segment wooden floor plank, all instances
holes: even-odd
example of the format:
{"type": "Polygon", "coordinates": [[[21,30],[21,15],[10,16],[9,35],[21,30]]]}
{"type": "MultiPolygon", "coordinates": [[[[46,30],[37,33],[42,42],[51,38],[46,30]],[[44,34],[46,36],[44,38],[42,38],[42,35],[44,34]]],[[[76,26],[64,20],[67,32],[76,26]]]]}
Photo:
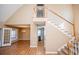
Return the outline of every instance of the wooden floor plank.
{"type": "Polygon", "coordinates": [[[45,54],[44,51],[44,46],[42,41],[41,40],[38,44],[38,47],[36,48],[30,48],[30,41],[27,41],[23,40],[25,41],[19,40],[21,41],[17,41],[17,42],[12,44],[12,45],[8,47],[4,47],[0,48],[0,55],[44,55],[45,54]]]}

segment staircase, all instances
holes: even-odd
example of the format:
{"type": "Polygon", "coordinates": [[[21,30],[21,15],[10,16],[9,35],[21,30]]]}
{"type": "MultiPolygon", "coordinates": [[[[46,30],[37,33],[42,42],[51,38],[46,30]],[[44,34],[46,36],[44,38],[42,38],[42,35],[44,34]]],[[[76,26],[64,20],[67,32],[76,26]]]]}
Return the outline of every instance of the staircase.
{"type": "Polygon", "coordinates": [[[58,55],[71,55],[76,54],[74,55],[78,54],[78,42],[73,41],[75,40],[75,38],[72,34],[67,31],[63,29],[53,22],[49,21],[46,21],[49,23],[54,26],[65,35],[69,38],[69,42],[68,42],[58,49],[58,55]],[[73,50],[76,49],[76,51],[73,50]]]}
{"type": "MultiPolygon", "coordinates": [[[[65,29],[64,28],[63,29],[61,25],[63,22],[63,20],[67,22],[71,25],[74,26],[73,24],[65,19],[64,18],[53,11],[48,9],[48,11],[49,11],[54,15],[52,16],[57,18],[58,17],[64,20],[55,19],[53,20],[49,18],[47,21],[49,23],[54,26],[60,31],[64,34],[69,38],[69,42],[68,42],[58,49],[58,55],[78,55],[79,54],[78,50],[79,52],[78,44],[78,40],[77,42],[74,35],[71,34],[73,33],[71,33],[65,29]]],[[[64,24],[63,23],[63,25],[64,25],[64,24]]]]}
{"type": "Polygon", "coordinates": [[[58,54],[61,55],[78,55],[79,53],[79,49],[78,45],[79,43],[78,42],[74,42],[74,40],[73,40],[71,41],[70,41],[66,44],[61,47],[58,51],[58,54]]]}
{"type": "Polygon", "coordinates": [[[51,12],[49,13],[53,15],[51,16],[55,18],[53,19],[49,17],[46,18],[49,18],[45,21],[48,23],[49,23],[57,29],[63,33],[63,35],[64,35],[69,38],[68,42],[65,43],[67,44],[65,44],[61,47],[59,48],[57,52],[58,52],[58,55],[77,55],[78,53],[78,43],[75,38],[74,34],[73,34],[69,31],[64,28],[62,27],[64,27],[64,23],[62,22],[67,22],[68,23],[72,26],[74,26],[74,24],[68,21],[64,18],[58,14],[51,10],[47,8],[44,8],[49,12],[51,12]],[[60,21],[60,19],[61,19],[61,20],[60,21]]]}

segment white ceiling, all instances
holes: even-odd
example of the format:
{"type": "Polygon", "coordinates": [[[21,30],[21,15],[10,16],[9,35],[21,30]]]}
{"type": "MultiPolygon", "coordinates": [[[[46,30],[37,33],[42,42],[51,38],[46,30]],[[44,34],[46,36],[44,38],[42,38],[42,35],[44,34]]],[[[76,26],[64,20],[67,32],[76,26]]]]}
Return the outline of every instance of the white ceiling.
{"type": "Polygon", "coordinates": [[[0,22],[5,22],[12,14],[13,16],[13,12],[14,14],[18,9],[19,8],[23,5],[21,4],[0,4],[0,22]]]}

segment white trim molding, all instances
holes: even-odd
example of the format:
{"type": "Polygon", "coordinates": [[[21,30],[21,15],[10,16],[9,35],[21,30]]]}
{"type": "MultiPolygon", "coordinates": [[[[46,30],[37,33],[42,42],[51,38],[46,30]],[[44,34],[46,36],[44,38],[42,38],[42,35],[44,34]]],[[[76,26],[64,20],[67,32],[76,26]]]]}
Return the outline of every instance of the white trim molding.
{"type": "Polygon", "coordinates": [[[57,52],[49,52],[47,51],[45,52],[46,54],[57,55],[57,52]]]}
{"type": "Polygon", "coordinates": [[[31,44],[30,48],[37,48],[37,46],[32,46],[31,44]]]}

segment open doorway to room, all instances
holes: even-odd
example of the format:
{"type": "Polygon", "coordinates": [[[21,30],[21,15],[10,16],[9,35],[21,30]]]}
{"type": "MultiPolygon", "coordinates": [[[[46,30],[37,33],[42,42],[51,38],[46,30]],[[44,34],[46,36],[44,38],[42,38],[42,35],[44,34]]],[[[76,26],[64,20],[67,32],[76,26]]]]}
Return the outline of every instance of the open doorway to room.
{"type": "MultiPolygon", "coordinates": [[[[7,27],[12,28],[12,32],[11,30],[12,34],[11,36],[12,38],[12,43],[17,43],[22,46],[29,45],[26,47],[30,47],[30,25],[24,25],[26,24],[22,25],[21,24],[19,25],[10,25],[7,27]],[[16,36],[15,32],[16,33],[18,34],[16,36]],[[14,38],[17,37],[16,39],[14,38]],[[16,30],[17,30],[18,31],[16,31],[16,30]]],[[[17,46],[18,46],[18,45],[17,44],[17,46]]]]}
{"type": "Polygon", "coordinates": [[[20,43],[23,43],[20,45],[25,46],[22,48],[27,47],[29,48],[30,46],[30,27],[23,27],[25,28],[22,27],[20,28],[18,28],[18,39],[20,43]]]}
{"type": "Polygon", "coordinates": [[[42,50],[44,50],[44,40],[45,42],[44,33],[44,26],[37,26],[37,31],[38,43],[38,47],[41,47],[42,50]]]}
{"type": "Polygon", "coordinates": [[[19,30],[18,37],[19,35],[19,40],[24,41],[30,41],[30,27],[25,27],[27,28],[21,28],[17,29],[19,30]]]}

